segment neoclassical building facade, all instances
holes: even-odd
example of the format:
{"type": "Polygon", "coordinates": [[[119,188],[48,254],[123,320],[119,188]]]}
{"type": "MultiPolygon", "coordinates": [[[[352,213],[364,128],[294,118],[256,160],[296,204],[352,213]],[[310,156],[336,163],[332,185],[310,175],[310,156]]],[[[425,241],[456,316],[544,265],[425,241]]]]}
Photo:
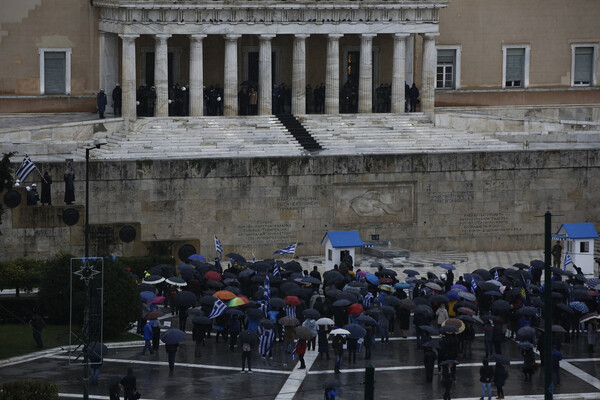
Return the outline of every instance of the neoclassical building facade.
{"type": "Polygon", "coordinates": [[[156,87],[155,116],[168,113],[168,87],[176,83],[189,86],[189,115],[202,115],[202,87],[218,86],[223,89],[224,114],[237,115],[237,92],[242,84],[249,81],[259,88],[258,113],[271,113],[271,87],[282,83],[292,90],[291,113],[305,113],[305,87],[325,86],[325,113],[346,112],[340,102],[340,91],[349,80],[355,84],[358,100],[356,112],[373,112],[377,100],[376,89],[382,85],[391,87],[389,112],[404,112],[404,82],[417,85],[421,93],[421,110],[428,112],[437,106],[568,104],[600,103],[598,48],[600,44],[600,9],[594,0],[533,0],[527,3],[517,0],[401,0],[305,0],[288,1],[150,0],[5,0],[0,5],[0,110],[4,112],[28,112],[93,111],[95,95],[101,87],[109,93],[118,81],[124,89],[123,113],[130,118],[135,115],[135,90],[143,84],[156,87]]]}

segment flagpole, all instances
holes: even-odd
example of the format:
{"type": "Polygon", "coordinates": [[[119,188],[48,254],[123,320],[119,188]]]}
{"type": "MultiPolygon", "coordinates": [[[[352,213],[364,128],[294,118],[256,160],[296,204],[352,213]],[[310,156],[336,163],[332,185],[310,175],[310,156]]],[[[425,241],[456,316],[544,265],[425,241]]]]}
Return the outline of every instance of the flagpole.
{"type": "Polygon", "coordinates": [[[49,183],[45,180],[44,176],[41,173],[37,167],[36,165],[35,169],[39,174],[42,179],[45,183],[49,183]]]}
{"type": "Polygon", "coordinates": [[[297,248],[297,243],[299,242],[295,242],[294,253],[292,255],[292,260],[293,260],[295,256],[295,252],[297,248]]]}

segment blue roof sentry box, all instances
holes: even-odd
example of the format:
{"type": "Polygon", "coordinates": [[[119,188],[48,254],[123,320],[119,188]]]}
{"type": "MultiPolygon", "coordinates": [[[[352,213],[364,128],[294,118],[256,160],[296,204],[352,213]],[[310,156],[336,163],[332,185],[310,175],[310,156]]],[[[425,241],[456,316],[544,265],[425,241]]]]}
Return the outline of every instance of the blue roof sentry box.
{"type": "Polygon", "coordinates": [[[321,242],[322,245],[327,237],[328,237],[331,244],[333,248],[363,247],[364,245],[359,235],[358,231],[328,231],[324,236],[321,242]]]}
{"type": "Polygon", "coordinates": [[[579,239],[594,239],[600,237],[594,227],[593,223],[589,222],[583,223],[566,223],[562,224],[556,234],[552,235],[552,240],[565,240],[570,239],[574,240],[579,239]]]}

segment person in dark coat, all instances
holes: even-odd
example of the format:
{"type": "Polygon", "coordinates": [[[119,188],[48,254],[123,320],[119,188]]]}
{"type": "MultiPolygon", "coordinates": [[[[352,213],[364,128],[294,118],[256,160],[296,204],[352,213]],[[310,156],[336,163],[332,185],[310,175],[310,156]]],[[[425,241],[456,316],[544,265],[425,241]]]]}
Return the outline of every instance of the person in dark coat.
{"type": "Polygon", "coordinates": [[[411,311],[406,308],[402,307],[397,307],[397,312],[400,328],[402,331],[402,336],[403,338],[407,338],[408,331],[410,327],[410,312],[411,311]]]}
{"type": "Polygon", "coordinates": [[[329,330],[327,326],[323,325],[319,325],[317,334],[318,340],[318,351],[320,359],[323,359],[323,355],[325,354],[328,361],[330,359],[329,352],[329,345],[327,337],[329,330]]]}
{"type": "Polygon", "coordinates": [[[341,335],[334,335],[332,342],[332,346],[334,350],[336,358],[335,359],[335,374],[339,374],[340,372],[341,363],[343,358],[343,353],[344,349],[343,347],[346,342],[346,338],[341,335]]]}
{"type": "Polygon", "coordinates": [[[481,399],[485,398],[487,391],[488,399],[491,400],[492,395],[491,388],[491,383],[494,376],[494,369],[489,364],[488,360],[484,358],[483,364],[479,371],[480,375],[481,389],[481,399]]]}
{"type": "Polygon", "coordinates": [[[46,325],[42,316],[36,311],[35,314],[30,322],[32,329],[33,333],[33,337],[36,343],[36,348],[43,348],[42,335],[42,330],[46,325]]]}
{"type": "Polygon", "coordinates": [[[99,114],[99,118],[102,119],[104,118],[104,114],[107,103],[107,97],[104,91],[104,89],[100,89],[100,91],[97,95],[97,107],[99,114]]]}
{"type": "Polygon", "coordinates": [[[442,384],[445,390],[443,397],[443,400],[451,400],[451,389],[454,382],[455,378],[452,372],[454,365],[450,363],[443,365],[442,374],[442,384]]]}
{"type": "Polygon", "coordinates": [[[372,326],[366,326],[365,328],[366,332],[366,335],[365,335],[363,344],[365,348],[365,359],[371,359],[371,352],[373,343],[374,335],[374,330],[372,326]]]}
{"type": "Polygon", "coordinates": [[[35,185],[34,183],[31,187],[29,186],[26,187],[27,191],[27,205],[37,205],[39,198],[35,185]]]}
{"type": "Polygon", "coordinates": [[[51,198],[51,188],[52,180],[48,173],[48,171],[45,171],[43,177],[41,184],[42,189],[41,190],[41,201],[42,205],[49,204],[47,205],[52,205],[51,198]]]}
{"type": "Polygon", "coordinates": [[[416,111],[416,107],[418,100],[419,94],[420,94],[418,89],[415,84],[416,83],[413,83],[409,91],[410,105],[410,112],[414,112],[416,111]]]}
{"type": "Polygon", "coordinates": [[[116,83],[116,85],[112,92],[112,99],[113,103],[114,115],[116,117],[120,117],[122,112],[122,90],[119,83],[116,83]]]}
{"type": "Polygon", "coordinates": [[[433,379],[435,360],[437,359],[437,355],[433,349],[429,347],[424,347],[424,365],[426,373],[426,382],[431,383],[433,379]]]}
{"type": "Polygon", "coordinates": [[[68,161],[64,175],[65,189],[64,201],[67,205],[71,205],[75,201],[74,190],[74,181],[75,177],[74,172],[72,168],[72,164],[68,161]]]}
{"type": "Polygon", "coordinates": [[[168,359],[169,367],[170,374],[173,374],[174,370],[174,365],[177,351],[178,347],[179,344],[175,343],[176,344],[165,344],[165,349],[168,355],[168,359]]]}
{"type": "Polygon", "coordinates": [[[347,340],[347,348],[349,355],[349,364],[352,363],[356,364],[356,357],[358,346],[358,339],[349,337],[347,340]]]}
{"type": "Polygon", "coordinates": [[[124,389],[124,400],[135,400],[135,394],[137,390],[136,379],[135,375],[133,373],[133,368],[128,368],[126,376],[121,379],[120,383],[124,389]]]}
{"type": "Polygon", "coordinates": [[[509,375],[504,366],[500,363],[496,363],[494,374],[494,383],[497,388],[497,399],[503,399],[504,397],[503,387],[506,383],[506,381],[509,375]]]}

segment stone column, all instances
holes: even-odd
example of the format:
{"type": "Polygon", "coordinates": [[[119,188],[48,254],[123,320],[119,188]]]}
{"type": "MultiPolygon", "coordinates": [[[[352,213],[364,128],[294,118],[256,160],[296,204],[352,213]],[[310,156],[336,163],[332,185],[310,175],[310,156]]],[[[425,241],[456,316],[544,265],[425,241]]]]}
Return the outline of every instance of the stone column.
{"type": "Polygon", "coordinates": [[[168,49],[167,40],[172,36],[169,34],[157,34],[155,37],[155,71],[154,84],[157,96],[154,115],[157,117],[163,117],[168,116],[168,49]]]}
{"type": "Polygon", "coordinates": [[[292,114],[306,114],[306,39],[311,35],[305,34],[297,34],[294,36],[293,49],[292,78],[292,114]]]}
{"type": "Polygon", "coordinates": [[[327,58],[326,65],[325,110],[325,114],[339,114],[339,79],[340,75],[339,64],[340,63],[339,56],[339,40],[344,34],[328,34],[327,58]]]}
{"type": "Polygon", "coordinates": [[[271,39],[275,37],[275,35],[264,34],[259,36],[260,43],[259,48],[259,77],[258,100],[258,115],[268,115],[273,114],[272,107],[272,54],[271,39]]]}
{"type": "Polygon", "coordinates": [[[421,101],[421,112],[432,113],[434,112],[435,87],[437,60],[437,54],[435,44],[435,38],[440,34],[436,33],[422,33],[423,41],[422,80],[420,93],[421,101]]]}
{"type": "Polygon", "coordinates": [[[204,101],[203,92],[203,40],[208,35],[202,34],[192,34],[190,37],[190,57],[189,98],[190,116],[203,116],[204,101]]]}
{"type": "Polygon", "coordinates": [[[373,89],[372,72],[373,74],[372,59],[372,44],[373,38],[377,35],[373,34],[361,34],[361,44],[359,64],[360,65],[359,72],[359,96],[358,113],[371,113],[372,111],[373,100],[372,99],[373,89]]]}
{"type": "Polygon", "coordinates": [[[136,100],[136,56],[135,39],[140,36],[136,34],[120,34],[119,36],[122,40],[122,95],[122,114],[125,119],[135,119],[137,115],[136,100]]]}
{"type": "Polygon", "coordinates": [[[237,40],[242,36],[238,34],[225,35],[224,85],[224,115],[229,116],[238,116],[238,73],[237,40]]]}
{"type": "Polygon", "coordinates": [[[406,33],[399,33],[394,35],[393,61],[392,70],[392,83],[391,106],[391,113],[403,113],[406,111],[405,106],[405,100],[406,64],[406,40],[410,35],[406,33]]]}

